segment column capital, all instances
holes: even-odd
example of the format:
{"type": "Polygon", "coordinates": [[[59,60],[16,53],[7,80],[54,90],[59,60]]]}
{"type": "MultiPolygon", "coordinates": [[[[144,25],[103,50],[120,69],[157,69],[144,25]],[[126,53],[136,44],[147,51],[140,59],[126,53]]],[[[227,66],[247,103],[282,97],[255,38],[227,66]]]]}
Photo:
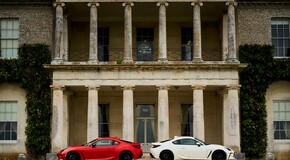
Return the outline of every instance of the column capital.
{"type": "Polygon", "coordinates": [[[134,6],[134,3],[133,2],[123,2],[122,5],[124,7],[128,5],[132,6],[130,7],[134,6]]]}
{"type": "Polygon", "coordinates": [[[100,85],[88,85],[84,87],[88,88],[86,89],[89,90],[99,90],[100,89],[100,85]]]}
{"type": "Polygon", "coordinates": [[[229,5],[237,6],[239,4],[237,2],[229,1],[227,3],[226,1],[226,6],[231,6],[229,5]]]}
{"type": "Polygon", "coordinates": [[[230,84],[226,86],[226,89],[229,90],[239,90],[241,87],[241,85],[237,84],[230,84]]]}
{"type": "Polygon", "coordinates": [[[171,86],[172,85],[157,85],[156,88],[157,86],[157,90],[169,90],[171,86]]]}
{"type": "Polygon", "coordinates": [[[199,5],[200,7],[204,5],[203,4],[202,2],[192,2],[191,5],[192,6],[194,7],[195,5],[199,5]]]}
{"type": "Polygon", "coordinates": [[[100,4],[96,2],[91,2],[86,5],[89,7],[93,7],[94,6],[98,7],[100,4]]]}
{"type": "Polygon", "coordinates": [[[123,85],[120,87],[124,90],[134,90],[135,88],[135,86],[133,85],[123,85]]]}
{"type": "Polygon", "coordinates": [[[50,85],[50,88],[53,90],[65,90],[65,86],[63,85],[50,85]]]}
{"type": "Polygon", "coordinates": [[[52,4],[54,5],[52,6],[56,7],[59,6],[64,7],[65,5],[65,3],[61,2],[56,2],[52,4]]]}
{"type": "Polygon", "coordinates": [[[191,88],[194,90],[204,90],[206,86],[207,85],[201,84],[195,84],[191,85],[191,88]]]}
{"type": "Polygon", "coordinates": [[[167,6],[165,7],[169,6],[169,3],[165,1],[166,2],[157,2],[157,4],[156,4],[158,7],[162,5],[167,6]]]}

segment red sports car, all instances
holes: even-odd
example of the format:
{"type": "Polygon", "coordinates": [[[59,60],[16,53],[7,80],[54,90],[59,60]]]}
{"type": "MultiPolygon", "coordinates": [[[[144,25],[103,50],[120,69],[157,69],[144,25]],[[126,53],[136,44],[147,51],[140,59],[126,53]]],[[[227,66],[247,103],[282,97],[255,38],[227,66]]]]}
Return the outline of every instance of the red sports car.
{"type": "Polygon", "coordinates": [[[101,138],[98,138],[84,145],[80,146],[72,146],[62,150],[57,153],[58,159],[59,160],[83,160],[87,159],[102,160],[128,160],[137,159],[142,157],[143,152],[140,146],[140,143],[136,142],[131,142],[119,139],[116,137],[106,137],[101,138]]]}

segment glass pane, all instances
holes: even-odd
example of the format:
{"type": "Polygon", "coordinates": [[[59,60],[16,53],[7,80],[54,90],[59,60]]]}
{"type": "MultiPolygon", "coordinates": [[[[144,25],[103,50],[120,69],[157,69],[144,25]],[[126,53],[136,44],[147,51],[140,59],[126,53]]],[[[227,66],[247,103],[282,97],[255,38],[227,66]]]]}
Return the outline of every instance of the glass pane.
{"type": "Polygon", "coordinates": [[[19,31],[18,30],[14,30],[13,32],[13,36],[11,37],[15,38],[19,38],[19,31]]]}
{"type": "Polygon", "coordinates": [[[147,119],[146,124],[147,122],[146,127],[147,127],[146,130],[147,139],[147,143],[155,142],[155,136],[154,132],[155,134],[154,127],[155,129],[154,125],[155,121],[151,119],[147,119]]]}
{"type": "Polygon", "coordinates": [[[12,29],[13,27],[13,21],[9,20],[8,22],[7,20],[7,28],[12,29]]]}
{"type": "Polygon", "coordinates": [[[145,135],[144,130],[145,126],[144,119],[137,119],[136,123],[138,123],[136,125],[137,131],[136,135],[137,133],[137,142],[144,143],[145,138],[144,140],[144,133],[145,135]]]}
{"type": "Polygon", "coordinates": [[[5,31],[7,32],[7,38],[13,38],[13,32],[14,31],[10,30],[5,31]]]}
{"type": "Polygon", "coordinates": [[[279,27],[278,32],[278,37],[284,37],[283,32],[283,28],[281,26],[277,26],[279,27]]]}
{"type": "Polygon", "coordinates": [[[4,130],[5,128],[4,129],[5,123],[6,122],[0,122],[0,132],[4,130]]]}
{"type": "Polygon", "coordinates": [[[7,48],[13,48],[13,40],[7,40],[7,48]]]}
{"type": "Polygon", "coordinates": [[[272,31],[271,29],[272,37],[277,37],[278,33],[277,35],[277,30],[273,28],[273,24],[272,27],[272,31]]]}
{"type": "Polygon", "coordinates": [[[286,104],[282,102],[280,103],[279,104],[279,110],[281,111],[285,111],[286,108],[285,109],[286,106],[284,105],[286,104]]]}
{"type": "MultiPolygon", "coordinates": [[[[285,112],[286,116],[285,120],[288,121],[290,121],[290,111],[286,111],[288,112],[285,112]]],[[[290,129],[290,128],[289,127],[289,129],[290,129]]]]}
{"type": "Polygon", "coordinates": [[[6,29],[7,27],[7,22],[5,21],[1,21],[1,29],[6,29]]]}
{"type": "Polygon", "coordinates": [[[1,48],[6,48],[7,44],[7,41],[5,40],[1,40],[1,48]]]}
{"type": "Polygon", "coordinates": [[[2,121],[6,120],[5,117],[5,113],[0,113],[0,121],[2,121]]]}
{"type": "Polygon", "coordinates": [[[13,29],[14,29],[18,30],[19,28],[19,21],[18,20],[14,20],[13,23],[13,29]]]}
{"type": "Polygon", "coordinates": [[[1,38],[7,38],[7,34],[6,30],[1,30],[1,38]]]}

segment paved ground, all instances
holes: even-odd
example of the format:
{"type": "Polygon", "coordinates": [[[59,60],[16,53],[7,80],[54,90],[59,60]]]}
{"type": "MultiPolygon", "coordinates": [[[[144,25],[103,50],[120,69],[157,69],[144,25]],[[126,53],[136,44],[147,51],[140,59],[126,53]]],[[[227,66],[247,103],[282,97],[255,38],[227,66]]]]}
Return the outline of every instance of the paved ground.
{"type": "Polygon", "coordinates": [[[143,157],[137,160],[155,160],[157,159],[151,158],[149,153],[143,153],[143,157]]]}

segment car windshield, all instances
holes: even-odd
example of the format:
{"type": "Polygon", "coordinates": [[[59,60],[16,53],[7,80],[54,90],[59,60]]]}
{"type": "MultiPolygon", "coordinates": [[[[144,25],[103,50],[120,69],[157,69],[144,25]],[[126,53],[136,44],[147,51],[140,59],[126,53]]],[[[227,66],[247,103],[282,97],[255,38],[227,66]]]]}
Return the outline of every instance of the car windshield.
{"type": "Polygon", "coordinates": [[[172,137],[171,139],[167,139],[167,140],[160,141],[160,143],[164,143],[168,141],[172,140],[172,137]]]}
{"type": "Polygon", "coordinates": [[[204,145],[208,145],[208,144],[201,140],[197,138],[195,138],[196,140],[204,144],[204,145]]]}
{"type": "Polygon", "coordinates": [[[84,145],[85,146],[91,146],[93,142],[94,143],[97,139],[95,139],[91,141],[84,145]]]}

